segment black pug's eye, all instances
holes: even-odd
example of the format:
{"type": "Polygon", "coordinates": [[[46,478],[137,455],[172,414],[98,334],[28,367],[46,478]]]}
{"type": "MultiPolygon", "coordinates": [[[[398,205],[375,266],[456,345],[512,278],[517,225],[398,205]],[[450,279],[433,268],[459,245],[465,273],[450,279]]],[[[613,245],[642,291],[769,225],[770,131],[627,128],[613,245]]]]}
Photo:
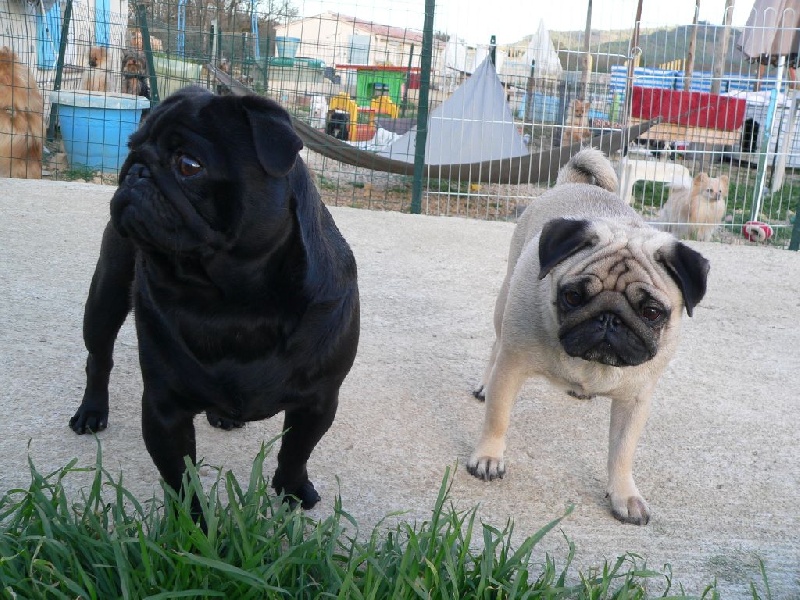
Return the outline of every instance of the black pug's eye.
{"type": "Polygon", "coordinates": [[[178,171],[183,177],[192,177],[202,172],[205,168],[196,159],[186,154],[178,154],[175,158],[175,164],[178,171]]]}
{"type": "Polygon", "coordinates": [[[579,306],[583,303],[583,298],[582,294],[577,291],[572,289],[569,289],[562,292],[562,298],[564,305],[568,308],[575,308],[579,306]]]}

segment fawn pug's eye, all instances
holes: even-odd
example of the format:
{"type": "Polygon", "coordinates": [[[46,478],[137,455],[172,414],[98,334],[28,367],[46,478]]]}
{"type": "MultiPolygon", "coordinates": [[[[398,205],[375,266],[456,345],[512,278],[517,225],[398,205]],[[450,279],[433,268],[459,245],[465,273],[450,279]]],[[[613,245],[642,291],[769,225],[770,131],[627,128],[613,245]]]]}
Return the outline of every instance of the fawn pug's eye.
{"type": "Polygon", "coordinates": [[[562,294],[562,299],[565,305],[570,308],[575,308],[579,306],[583,303],[583,298],[582,294],[577,291],[573,289],[567,289],[562,294]]]}
{"type": "Polygon", "coordinates": [[[660,308],[653,306],[649,305],[642,308],[641,313],[642,317],[646,320],[651,323],[655,323],[661,320],[664,316],[664,311],[660,308]]]}

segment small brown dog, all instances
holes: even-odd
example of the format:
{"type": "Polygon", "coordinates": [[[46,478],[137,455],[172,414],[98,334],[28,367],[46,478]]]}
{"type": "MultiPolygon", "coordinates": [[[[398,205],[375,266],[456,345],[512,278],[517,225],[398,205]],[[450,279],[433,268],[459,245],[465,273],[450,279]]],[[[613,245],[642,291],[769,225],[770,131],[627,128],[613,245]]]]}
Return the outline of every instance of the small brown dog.
{"type": "Polygon", "coordinates": [[[40,179],[42,175],[43,123],[43,101],[33,74],[27,66],[23,64],[11,49],[4,47],[0,51],[0,177],[7,177],[40,179]]]}
{"type": "Polygon", "coordinates": [[[589,121],[588,119],[591,102],[576,99],[571,101],[567,113],[567,117],[563,131],[561,145],[571,145],[577,143],[582,143],[590,138],[589,121]]]}
{"type": "MultiPolygon", "coordinates": [[[[131,28],[130,33],[131,42],[130,44],[131,48],[141,51],[144,50],[143,39],[141,30],[137,28],[131,28]]],[[[158,51],[163,51],[163,45],[161,40],[151,35],[150,38],[150,42],[151,50],[155,52],[158,51]]]]}
{"type": "Polygon", "coordinates": [[[680,238],[704,241],[710,241],[725,214],[729,183],[727,174],[714,179],[702,171],[693,178],[691,187],[672,187],[667,201],[659,213],[659,218],[666,223],[665,229],[680,238]]]}
{"type": "Polygon", "coordinates": [[[92,46],[89,50],[89,68],[84,72],[82,80],[81,88],[90,91],[113,91],[112,76],[108,69],[108,52],[107,48],[100,46],[92,46]]]}
{"type": "Polygon", "coordinates": [[[128,94],[149,98],[149,87],[147,84],[147,69],[146,64],[143,58],[138,52],[132,51],[128,51],[124,56],[122,62],[122,92],[128,94]]]}

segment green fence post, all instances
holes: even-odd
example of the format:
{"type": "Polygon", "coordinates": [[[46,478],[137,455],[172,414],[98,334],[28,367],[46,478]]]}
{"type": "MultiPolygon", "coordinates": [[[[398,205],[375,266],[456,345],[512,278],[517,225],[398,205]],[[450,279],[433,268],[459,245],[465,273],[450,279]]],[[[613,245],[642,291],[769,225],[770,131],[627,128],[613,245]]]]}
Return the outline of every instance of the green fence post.
{"type": "Polygon", "coordinates": [[[404,86],[402,102],[400,108],[400,116],[405,117],[408,104],[408,92],[410,85],[412,74],[412,65],[415,48],[414,44],[411,44],[410,49],[408,65],[406,73],[406,85],[404,86]]]}
{"type": "Polygon", "coordinates": [[[410,210],[412,214],[421,214],[422,189],[425,165],[425,149],[427,138],[428,104],[432,62],[433,44],[433,24],[435,9],[435,0],[425,0],[425,14],[421,55],[420,87],[415,148],[414,173],[412,187],[412,200],[410,210]]]}
{"type": "Polygon", "coordinates": [[[149,72],[150,92],[150,104],[153,108],[158,104],[160,100],[157,80],[151,48],[149,30],[147,25],[146,12],[146,5],[142,2],[136,3],[136,10],[137,24],[141,32],[143,48],[149,72]]]}
{"type": "MultiPolygon", "coordinates": [[[[56,72],[53,87],[53,91],[59,91],[61,87],[66,49],[72,10],[73,6],[72,0],[67,0],[61,32],[58,58],[57,59],[56,72]]],[[[47,140],[52,142],[55,138],[55,129],[57,120],[57,104],[52,104],[47,133],[47,140]]]]}
{"type": "Polygon", "coordinates": [[[789,250],[793,250],[796,251],[800,250],[800,210],[795,215],[795,222],[794,222],[792,234],[789,246],[789,250]]]}

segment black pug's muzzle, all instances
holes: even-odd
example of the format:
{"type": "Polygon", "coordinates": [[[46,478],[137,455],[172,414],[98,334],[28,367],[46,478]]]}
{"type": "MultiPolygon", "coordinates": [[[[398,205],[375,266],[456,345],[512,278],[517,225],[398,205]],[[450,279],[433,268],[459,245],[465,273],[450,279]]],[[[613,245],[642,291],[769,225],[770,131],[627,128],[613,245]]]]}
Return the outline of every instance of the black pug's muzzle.
{"type": "Polygon", "coordinates": [[[174,177],[157,163],[157,156],[149,161],[143,157],[147,153],[140,150],[131,152],[120,173],[120,184],[111,201],[111,221],[120,235],[131,238],[137,244],[170,254],[204,256],[211,254],[222,247],[224,240],[223,233],[214,229],[207,219],[203,217],[181,191],[174,177]]]}
{"type": "Polygon", "coordinates": [[[623,294],[609,291],[603,291],[578,309],[566,312],[563,317],[558,333],[560,342],[566,353],[570,356],[607,365],[619,367],[640,365],[654,358],[658,351],[659,332],[662,324],[666,322],[662,315],[655,323],[646,322],[630,305],[623,294]]]}

